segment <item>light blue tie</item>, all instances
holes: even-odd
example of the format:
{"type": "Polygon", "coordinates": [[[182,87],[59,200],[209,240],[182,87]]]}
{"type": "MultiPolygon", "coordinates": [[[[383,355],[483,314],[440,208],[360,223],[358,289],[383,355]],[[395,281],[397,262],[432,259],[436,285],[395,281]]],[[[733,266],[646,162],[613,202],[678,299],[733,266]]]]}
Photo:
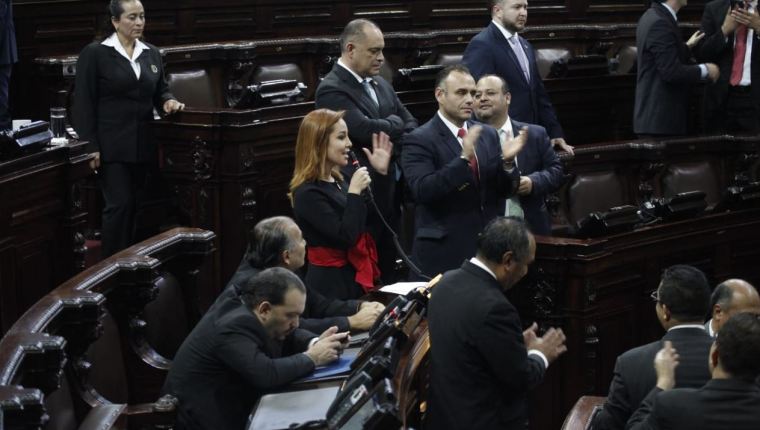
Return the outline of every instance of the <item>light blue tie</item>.
{"type": "Polygon", "coordinates": [[[528,60],[523,48],[519,42],[519,35],[515,34],[508,39],[511,47],[517,58],[521,68],[527,81],[530,82],[530,75],[529,71],[528,60]]]}
{"type": "MultiPolygon", "coordinates": [[[[506,200],[505,216],[512,216],[520,218],[524,218],[524,212],[522,208],[520,203],[519,196],[515,194],[506,200]]],[[[508,140],[512,140],[512,135],[508,132],[503,129],[499,129],[499,134],[502,145],[508,140]]],[[[515,167],[517,167],[517,159],[515,156],[515,167]]]]}
{"type": "Polygon", "coordinates": [[[374,89],[371,83],[372,79],[368,78],[366,78],[366,79],[362,81],[362,85],[365,91],[370,97],[372,99],[376,106],[379,106],[379,104],[377,96],[374,89]]]}

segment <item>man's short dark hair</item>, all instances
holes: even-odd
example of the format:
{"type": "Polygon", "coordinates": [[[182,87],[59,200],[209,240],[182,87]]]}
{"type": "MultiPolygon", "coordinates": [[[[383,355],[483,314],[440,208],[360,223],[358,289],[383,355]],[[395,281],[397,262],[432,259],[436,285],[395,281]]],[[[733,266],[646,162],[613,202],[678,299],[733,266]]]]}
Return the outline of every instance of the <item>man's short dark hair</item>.
{"type": "Polygon", "coordinates": [[[716,338],[716,346],[718,351],[720,364],[723,369],[734,377],[754,382],[760,373],[760,316],[754,313],[742,312],[734,315],[723,325],[716,338]]]}
{"type": "Polygon", "coordinates": [[[665,269],[662,276],[658,294],[659,302],[667,306],[673,318],[679,321],[702,321],[709,310],[709,301],[710,293],[707,280],[703,272],[696,268],[688,265],[675,265],[665,269]]]}
{"type": "Polygon", "coordinates": [[[244,284],[240,291],[240,297],[244,304],[250,308],[254,308],[264,301],[266,301],[273,305],[281,305],[284,301],[284,297],[290,289],[296,289],[306,294],[306,289],[303,283],[297,275],[291,271],[287,269],[279,267],[273,267],[264,270],[253,276],[244,284]]]}
{"type": "Polygon", "coordinates": [[[483,258],[493,263],[500,263],[504,254],[511,250],[515,259],[519,262],[524,262],[529,258],[530,236],[530,232],[524,220],[516,217],[497,217],[488,223],[477,239],[478,256],[483,258]]]}
{"type": "Polygon", "coordinates": [[[296,224],[291,218],[283,216],[277,216],[262,220],[255,225],[250,235],[248,248],[246,252],[246,258],[252,267],[259,269],[264,269],[277,266],[281,264],[281,255],[283,251],[292,249],[294,245],[287,232],[288,228],[296,224]]]}
{"type": "Polygon", "coordinates": [[[501,82],[502,86],[502,93],[505,94],[509,93],[509,86],[505,79],[498,75],[492,74],[488,74],[481,76],[478,82],[483,79],[488,78],[495,78],[499,80],[501,82]]]}
{"type": "Polygon", "coordinates": [[[347,24],[339,37],[339,41],[341,53],[346,52],[346,47],[350,39],[351,40],[356,40],[364,37],[364,31],[367,26],[370,26],[379,29],[379,27],[371,20],[361,18],[359,19],[354,19],[347,24]]]}
{"type": "Polygon", "coordinates": [[[469,75],[472,75],[469,69],[465,65],[461,64],[457,64],[455,65],[451,65],[444,68],[437,74],[435,85],[435,88],[442,87],[442,84],[450,74],[456,72],[469,75]]]}

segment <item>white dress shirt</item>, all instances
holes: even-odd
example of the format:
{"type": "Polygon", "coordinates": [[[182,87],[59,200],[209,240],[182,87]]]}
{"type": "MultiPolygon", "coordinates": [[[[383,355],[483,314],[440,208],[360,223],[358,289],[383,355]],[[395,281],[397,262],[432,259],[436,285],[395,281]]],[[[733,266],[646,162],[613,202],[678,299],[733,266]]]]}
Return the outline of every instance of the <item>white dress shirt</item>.
{"type": "Polygon", "coordinates": [[[144,50],[149,50],[149,47],[138,39],[135,41],[135,45],[131,58],[127,53],[118,38],[117,33],[114,32],[112,35],[101,42],[104,45],[112,47],[121,55],[128,60],[138,80],[141,74],[141,69],[140,65],[136,60],[144,50]]]}

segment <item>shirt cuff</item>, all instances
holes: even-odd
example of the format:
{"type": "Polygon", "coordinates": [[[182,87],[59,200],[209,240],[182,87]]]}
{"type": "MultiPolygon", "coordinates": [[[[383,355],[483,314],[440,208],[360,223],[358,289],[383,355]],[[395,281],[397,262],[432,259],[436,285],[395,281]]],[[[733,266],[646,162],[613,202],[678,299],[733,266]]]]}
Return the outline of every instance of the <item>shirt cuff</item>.
{"type": "Polygon", "coordinates": [[[544,354],[540,351],[536,349],[532,349],[528,351],[528,355],[535,355],[539,357],[544,364],[546,370],[549,366],[549,364],[548,360],[544,354]]]}
{"type": "Polygon", "coordinates": [[[703,80],[707,79],[708,75],[708,70],[706,65],[704,64],[700,64],[697,66],[699,66],[701,73],[701,79],[703,80]]]}

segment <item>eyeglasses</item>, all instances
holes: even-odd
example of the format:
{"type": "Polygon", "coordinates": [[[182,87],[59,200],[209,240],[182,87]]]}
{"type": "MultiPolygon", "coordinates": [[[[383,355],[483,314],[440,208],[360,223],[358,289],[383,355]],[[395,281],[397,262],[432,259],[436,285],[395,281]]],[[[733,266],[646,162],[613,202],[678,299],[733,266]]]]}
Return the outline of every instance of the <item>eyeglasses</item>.
{"type": "Polygon", "coordinates": [[[650,298],[656,303],[660,302],[659,301],[658,290],[656,289],[650,293],[650,298]]]}

